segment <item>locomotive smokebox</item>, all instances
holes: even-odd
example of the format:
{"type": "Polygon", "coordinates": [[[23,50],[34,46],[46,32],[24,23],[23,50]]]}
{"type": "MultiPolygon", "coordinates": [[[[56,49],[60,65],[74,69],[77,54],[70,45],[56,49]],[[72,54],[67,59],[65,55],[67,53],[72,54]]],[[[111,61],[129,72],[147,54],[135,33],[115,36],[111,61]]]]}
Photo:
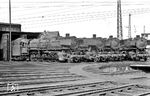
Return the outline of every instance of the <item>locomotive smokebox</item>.
{"type": "Polygon", "coordinates": [[[96,34],[93,34],[93,38],[96,38],[96,34]]]}
{"type": "Polygon", "coordinates": [[[66,37],[70,37],[70,34],[68,33],[66,33],[66,37]]]}

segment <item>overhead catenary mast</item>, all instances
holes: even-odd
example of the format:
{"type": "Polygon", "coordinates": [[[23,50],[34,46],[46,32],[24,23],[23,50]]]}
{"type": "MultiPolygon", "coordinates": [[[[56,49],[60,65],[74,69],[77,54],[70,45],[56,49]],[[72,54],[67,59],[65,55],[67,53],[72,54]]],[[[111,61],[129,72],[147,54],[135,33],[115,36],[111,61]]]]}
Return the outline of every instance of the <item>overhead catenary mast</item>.
{"type": "Polygon", "coordinates": [[[11,61],[11,0],[9,0],[9,25],[10,23],[9,28],[9,32],[10,30],[9,35],[9,61],[11,61]]]}
{"type": "Polygon", "coordinates": [[[143,27],[143,33],[145,33],[145,24],[143,27]]]}
{"type": "Polygon", "coordinates": [[[132,38],[131,33],[131,14],[129,14],[129,19],[128,32],[128,38],[132,38]]]}
{"type": "MultiPolygon", "coordinates": [[[[146,30],[145,29],[145,24],[143,27],[143,34],[145,34],[146,30]]],[[[142,37],[148,39],[148,35],[143,35],[142,37]]]]}
{"type": "Polygon", "coordinates": [[[122,30],[123,32],[122,27],[122,18],[121,5],[121,0],[117,0],[117,38],[121,40],[123,39],[123,33],[122,30]]]}

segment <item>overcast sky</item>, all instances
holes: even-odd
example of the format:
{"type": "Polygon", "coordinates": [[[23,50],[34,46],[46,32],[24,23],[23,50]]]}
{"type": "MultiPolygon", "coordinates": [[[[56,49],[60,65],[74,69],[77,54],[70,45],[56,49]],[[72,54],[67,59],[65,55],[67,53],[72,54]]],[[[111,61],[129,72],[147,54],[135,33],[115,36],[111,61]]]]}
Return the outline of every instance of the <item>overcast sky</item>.
{"type": "MultiPolygon", "coordinates": [[[[107,37],[112,34],[115,38],[117,35],[117,28],[116,5],[117,0],[11,0],[12,10],[12,22],[15,23],[21,23],[22,25],[22,31],[37,32],[43,32],[44,30],[55,31],[60,31],[60,35],[64,36],[66,32],[72,35],[79,37],[91,37],[93,33],[98,35],[96,36],[103,37],[107,37]]],[[[127,39],[128,33],[128,14],[131,13],[132,15],[132,36],[133,38],[136,34],[140,34],[143,33],[143,27],[145,24],[146,28],[146,32],[149,33],[150,31],[150,23],[149,19],[150,15],[150,0],[122,0],[123,26],[123,37],[127,39]]],[[[8,5],[9,0],[0,0],[0,22],[9,22],[8,5]]]]}

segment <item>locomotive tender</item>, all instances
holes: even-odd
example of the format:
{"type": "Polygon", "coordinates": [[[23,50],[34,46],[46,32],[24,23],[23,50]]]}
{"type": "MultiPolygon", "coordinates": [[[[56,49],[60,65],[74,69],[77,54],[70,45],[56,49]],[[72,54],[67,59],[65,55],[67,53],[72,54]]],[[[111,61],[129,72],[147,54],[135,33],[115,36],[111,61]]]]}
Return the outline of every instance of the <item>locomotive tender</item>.
{"type": "Polygon", "coordinates": [[[12,56],[13,60],[21,60],[40,61],[52,61],[71,62],[88,62],[86,61],[97,62],[116,61],[131,60],[138,61],[142,60],[146,61],[149,56],[146,51],[147,41],[147,40],[143,38],[138,36],[132,39],[130,39],[120,40],[111,36],[108,38],[92,37],[94,38],[78,38],[69,36],[65,37],[61,37],[61,36],[47,38],[46,39],[47,35],[43,34],[38,38],[29,40],[24,38],[19,38],[13,41],[12,44],[12,56]]]}

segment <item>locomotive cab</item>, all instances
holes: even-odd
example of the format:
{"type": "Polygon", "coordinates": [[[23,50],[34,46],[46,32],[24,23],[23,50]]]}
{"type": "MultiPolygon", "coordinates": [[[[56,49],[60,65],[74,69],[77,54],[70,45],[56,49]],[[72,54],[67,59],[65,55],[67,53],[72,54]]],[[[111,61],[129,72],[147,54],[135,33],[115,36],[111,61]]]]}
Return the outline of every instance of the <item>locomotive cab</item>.
{"type": "Polygon", "coordinates": [[[19,38],[13,41],[12,42],[12,60],[27,60],[28,58],[28,40],[23,38],[19,38]]]}

